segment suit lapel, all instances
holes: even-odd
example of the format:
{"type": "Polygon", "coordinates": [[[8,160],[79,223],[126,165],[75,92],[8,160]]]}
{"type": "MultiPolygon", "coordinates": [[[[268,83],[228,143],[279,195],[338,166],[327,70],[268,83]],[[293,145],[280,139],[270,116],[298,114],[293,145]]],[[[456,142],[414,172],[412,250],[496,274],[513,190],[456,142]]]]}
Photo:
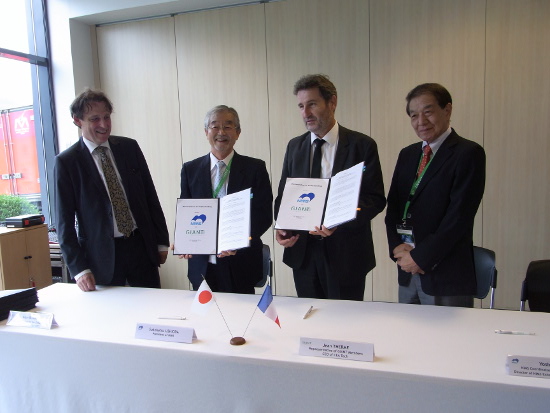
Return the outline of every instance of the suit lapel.
{"type": "Polygon", "coordinates": [[[78,164],[82,166],[82,168],[85,172],[85,176],[89,177],[100,193],[107,195],[107,191],[104,183],[100,175],[94,160],[88,148],[83,141],[84,137],[81,137],[78,152],[79,160],[78,164]]]}
{"type": "Polygon", "coordinates": [[[349,153],[349,145],[348,130],[340,125],[339,126],[338,146],[336,153],[332,171],[331,176],[333,176],[337,173],[345,169],[346,166],[345,163],[349,153]]]}
{"type": "Polygon", "coordinates": [[[440,169],[446,164],[448,159],[453,155],[454,149],[453,149],[456,144],[456,135],[453,130],[448,137],[438,150],[425,173],[414,195],[413,199],[420,195],[423,190],[438,173],[445,173],[440,169]]]}
{"type": "Polygon", "coordinates": [[[422,143],[418,142],[417,144],[414,144],[413,150],[413,156],[407,156],[405,161],[404,174],[407,178],[406,185],[407,190],[411,189],[416,179],[416,175],[421,157],[422,151],[422,143]]]}
{"type": "Polygon", "coordinates": [[[124,189],[126,193],[127,197],[129,197],[129,188],[128,181],[129,177],[128,175],[129,171],[126,163],[127,158],[130,154],[125,153],[119,140],[116,136],[111,136],[109,139],[109,145],[116,163],[116,167],[118,171],[121,178],[124,189]]]}
{"type": "Polygon", "coordinates": [[[200,198],[212,198],[213,194],[211,174],[211,169],[210,154],[208,154],[202,158],[199,164],[199,170],[197,171],[197,175],[196,188],[200,195],[197,196],[200,198]]]}
{"type": "Polygon", "coordinates": [[[301,143],[297,151],[293,154],[293,158],[292,167],[294,169],[289,175],[290,177],[310,178],[311,152],[311,134],[312,133],[308,132],[302,136],[301,143]],[[303,161],[303,156],[307,156],[307,161],[303,161]]]}
{"type": "Polygon", "coordinates": [[[230,194],[239,191],[243,189],[243,182],[245,178],[245,171],[243,167],[243,162],[244,158],[235,152],[231,163],[231,167],[228,180],[227,193],[230,194]]]}

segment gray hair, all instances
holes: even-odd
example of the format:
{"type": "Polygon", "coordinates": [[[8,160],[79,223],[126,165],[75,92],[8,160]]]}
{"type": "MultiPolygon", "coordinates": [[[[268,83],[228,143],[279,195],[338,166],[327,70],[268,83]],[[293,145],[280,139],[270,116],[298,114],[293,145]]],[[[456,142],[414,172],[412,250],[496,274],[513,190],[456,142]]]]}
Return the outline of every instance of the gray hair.
{"type": "Polygon", "coordinates": [[[227,112],[233,115],[235,126],[237,131],[240,132],[240,123],[239,116],[237,112],[234,108],[223,105],[218,105],[211,109],[207,112],[204,121],[204,125],[205,131],[209,127],[211,119],[215,114],[222,112],[227,112]]]}

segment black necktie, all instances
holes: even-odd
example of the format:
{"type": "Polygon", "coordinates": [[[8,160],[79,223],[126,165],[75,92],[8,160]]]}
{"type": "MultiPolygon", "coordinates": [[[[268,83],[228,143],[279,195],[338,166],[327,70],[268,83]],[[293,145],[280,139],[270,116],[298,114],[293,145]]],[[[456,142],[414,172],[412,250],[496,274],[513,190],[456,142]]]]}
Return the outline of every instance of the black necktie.
{"type": "Polygon", "coordinates": [[[315,146],[313,159],[310,177],[313,178],[321,178],[321,170],[322,150],[321,152],[322,146],[326,141],[318,138],[314,142],[315,146]]]}

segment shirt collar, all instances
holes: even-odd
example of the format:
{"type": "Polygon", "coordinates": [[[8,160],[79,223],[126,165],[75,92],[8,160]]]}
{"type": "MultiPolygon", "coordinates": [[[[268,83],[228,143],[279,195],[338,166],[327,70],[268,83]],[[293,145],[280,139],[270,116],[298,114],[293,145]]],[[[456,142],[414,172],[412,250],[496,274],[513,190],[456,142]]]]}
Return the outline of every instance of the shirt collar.
{"type": "MultiPolygon", "coordinates": [[[[219,160],[211,152],[209,153],[210,157],[210,162],[211,168],[210,166],[211,171],[217,164],[219,160]]],[[[227,166],[233,157],[235,152],[233,149],[232,151],[226,158],[222,160],[225,164],[227,166]]]]}
{"type": "Polygon", "coordinates": [[[98,145],[95,143],[83,137],[82,138],[82,139],[84,143],[90,152],[91,153],[99,146],[103,146],[108,148],[110,149],[109,141],[108,140],[104,143],[100,145],[98,145]]]}
{"type": "MultiPolygon", "coordinates": [[[[436,139],[429,144],[433,154],[435,155],[435,154],[440,147],[450,134],[452,130],[450,126],[445,132],[436,139]]],[[[425,141],[423,141],[422,148],[423,149],[428,143],[425,141]]]]}
{"type": "MultiPolygon", "coordinates": [[[[324,140],[330,145],[328,146],[332,146],[336,144],[338,140],[338,136],[339,128],[338,122],[335,122],[335,124],[331,130],[322,138],[318,138],[324,140]]],[[[311,132],[311,145],[318,137],[315,133],[311,132]]]]}

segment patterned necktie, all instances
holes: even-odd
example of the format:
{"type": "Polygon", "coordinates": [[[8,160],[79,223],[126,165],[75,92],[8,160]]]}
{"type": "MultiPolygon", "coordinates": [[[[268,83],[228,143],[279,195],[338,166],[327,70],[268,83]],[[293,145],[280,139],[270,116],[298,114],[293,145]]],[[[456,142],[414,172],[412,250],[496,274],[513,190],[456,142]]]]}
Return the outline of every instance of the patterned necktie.
{"type": "Polygon", "coordinates": [[[322,146],[326,141],[318,138],[314,142],[315,146],[310,177],[313,178],[321,178],[321,170],[322,150],[321,152],[322,146]]]}
{"type": "Polygon", "coordinates": [[[98,146],[95,150],[99,155],[103,172],[108,189],[115,216],[117,226],[120,233],[127,237],[132,233],[134,226],[129,206],[123,192],[122,187],[110,158],[106,153],[106,147],[102,146],[98,146]]]}
{"type": "Polygon", "coordinates": [[[423,157],[422,157],[420,165],[418,169],[417,177],[419,177],[425,168],[429,161],[431,157],[432,153],[431,147],[427,144],[423,149],[423,157]]]}
{"type": "MultiPolygon", "coordinates": [[[[216,190],[222,179],[226,166],[226,164],[222,161],[220,159],[217,163],[216,168],[216,172],[214,190],[216,190]]],[[[220,189],[218,193],[217,198],[221,198],[225,196],[226,194],[225,182],[220,189]]]]}

